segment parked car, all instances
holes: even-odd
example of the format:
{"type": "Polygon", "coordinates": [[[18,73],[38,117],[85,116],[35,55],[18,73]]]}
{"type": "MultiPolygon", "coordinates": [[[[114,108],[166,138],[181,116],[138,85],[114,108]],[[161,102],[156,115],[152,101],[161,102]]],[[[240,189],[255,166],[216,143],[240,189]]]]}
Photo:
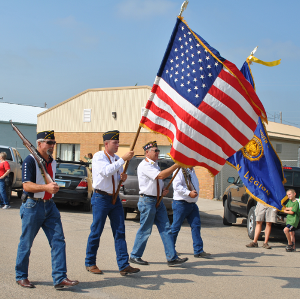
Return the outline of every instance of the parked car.
{"type": "MultiPolygon", "coordinates": [[[[234,177],[228,177],[228,182],[232,184],[227,187],[223,195],[223,205],[224,209],[223,224],[226,225],[231,225],[232,223],[236,223],[236,219],[239,217],[243,217],[247,218],[247,229],[249,238],[253,240],[254,238],[255,227],[256,223],[255,218],[255,207],[257,203],[248,193],[246,193],[245,187],[239,176],[236,181],[234,177]]],[[[284,166],[283,169],[285,177],[287,181],[284,185],[285,190],[292,189],[296,190],[296,197],[299,198],[300,192],[300,167],[294,167],[284,166]]],[[[278,212],[277,223],[279,225],[285,225],[286,218],[286,214],[278,212]]]]}
{"type": "MultiPolygon", "coordinates": [[[[137,168],[139,164],[144,158],[144,157],[135,156],[130,160],[129,165],[127,171],[127,179],[121,187],[119,195],[122,203],[125,217],[125,220],[128,212],[138,212],[137,205],[139,198],[139,187],[137,173],[137,168]]],[[[173,214],[172,206],[173,196],[173,189],[171,184],[167,197],[163,197],[163,201],[166,207],[169,216],[173,214]]],[[[170,159],[159,159],[158,162],[159,167],[163,170],[173,165],[175,163],[170,159]]],[[[170,176],[164,180],[165,185],[166,187],[172,177],[170,176]]]]}
{"type": "Polygon", "coordinates": [[[54,195],[53,200],[57,203],[67,203],[74,206],[82,205],[84,211],[91,211],[91,198],[93,193],[92,182],[92,175],[87,163],[83,162],[77,162],[63,161],[57,158],[57,166],[56,170],[55,181],[60,187],[59,191],[54,195]]]}
{"type": "Polygon", "coordinates": [[[10,201],[11,193],[12,191],[16,191],[20,199],[23,191],[22,178],[22,164],[23,162],[21,157],[19,153],[15,148],[7,146],[1,145],[0,146],[0,152],[4,152],[8,155],[6,159],[10,166],[11,170],[9,174],[10,184],[11,185],[6,187],[6,190],[8,198],[10,201]]]}

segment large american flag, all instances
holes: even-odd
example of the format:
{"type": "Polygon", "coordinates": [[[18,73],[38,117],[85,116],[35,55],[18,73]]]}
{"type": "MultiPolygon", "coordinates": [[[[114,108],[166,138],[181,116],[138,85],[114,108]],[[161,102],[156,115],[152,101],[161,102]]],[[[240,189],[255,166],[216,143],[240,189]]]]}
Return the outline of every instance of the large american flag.
{"type": "Polygon", "coordinates": [[[221,57],[218,51],[211,47],[198,35],[192,31],[179,16],[177,21],[161,65],[156,78],[145,110],[141,120],[140,125],[152,131],[160,133],[168,137],[172,144],[170,155],[173,160],[185,166],[202,166],[207,168],[214,176],[220,171],[228,158],[248,143],[252,138],[258,122],[258,116],[266,118],[264,108],[252,87],[235,65],[221,57]]]}

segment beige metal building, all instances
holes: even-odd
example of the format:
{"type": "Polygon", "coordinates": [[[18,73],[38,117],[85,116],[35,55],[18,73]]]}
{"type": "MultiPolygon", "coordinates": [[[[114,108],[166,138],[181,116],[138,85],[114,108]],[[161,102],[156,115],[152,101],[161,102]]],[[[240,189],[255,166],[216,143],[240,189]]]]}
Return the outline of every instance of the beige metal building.
{"type": "MultiPolygon", "coordinates": [[[[121,156],[124,152],[128,151],[135,137],[142,114],[142,110],[145,106],[150,94],[151,86],[134,86],[132,87],[102,88],[100,89],[89,89],[43,112],[38,115],[37,131],[42,131],[51,129],[55,130],[55,135],[57,143],[56,149],[54,155],[64,160],[76,161],[83,160],[85,155],[102,150],[103,144],[102,134],[109,130],[118,130],[121,132],[120,137],[120,144],[118,155],[121,156]]],[[[300,129],[290,126],[270,122],[267,128],[271,141],[279,156],[283,160],[283,164],[298,166],[298,151],[300,143],[300,129]]],[[[213,178],[205,168],[200,167],[196,167],[196,171],[200,184],[200,198],[207,198],[220,197],[227,185],[227,180],[228,176],[236,176],[236,171],[226,165],[217,177],[213,178]]],[[[149,141],[153,140],[157,141],[161,150],[161,155],[163,156],[169,153],[170,145],[166,137],[162,135],[151,133],[142,129],[137,141],[134,151],[138,156],[143,154],[142,146],[149,141]]]]}
{"type": "MultiPolygon", "coordinates": [[[[49,109],[44,113],[38,114],[38,121],[37,130],[40,131],[51,129],[55,130],[55,135],[57,143],[56,149],[54,155],[64,160],[84,160],[85,155],[102,150],[103,144],[102,134],[109,130],[118,130],[121,132],[120,137],[120,144],[118,155],[121,156],[124,152],[128,151],[135,137],[142,114],[142,110],[145,106],[150,95],[151,90],[151,86],[135,86],[131,87],[108,88],[94,89],[89,89],[49,109]]],[[[169,153],[170,149],[170,144],[167,138],[163,135],[151,133],[143,129],[140,133],[134,150],[136,155],[142,155],[143,151],[142,146],[149,141],[154,140],[158,142],[161,152],[162,157],[169,153]]],[[[204,198],[213,198],[213,188],[214,180],[205,168],[197,167],[196,171],[201,185],[201,192],[200,196],[204,198]]]]}

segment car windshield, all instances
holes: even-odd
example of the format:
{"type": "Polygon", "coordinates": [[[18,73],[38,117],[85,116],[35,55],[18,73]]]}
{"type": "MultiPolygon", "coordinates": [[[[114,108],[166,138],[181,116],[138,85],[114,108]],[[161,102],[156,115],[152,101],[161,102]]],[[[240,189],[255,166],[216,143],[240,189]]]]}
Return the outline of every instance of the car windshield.
{"type": "Polygon", "coordinates": [[[300,187],[300,172],[298,171],[286,171],[285,169],[284,174],[285,177],[287,182],[284,184],[287,186],[300,187]]]}
{"type": "Polygon", "coordinates": [[[236,183],[236,184],[243,185],[243,182],[239,176],[236,183]]]}
{"type": "Polygon", "coordinates": [[[81,165],[72,164],[62,163],[58,163],[57,165],[56,174],[64,174],[78,176],[87,176],[87,171],[85,166],[81,165]]]}

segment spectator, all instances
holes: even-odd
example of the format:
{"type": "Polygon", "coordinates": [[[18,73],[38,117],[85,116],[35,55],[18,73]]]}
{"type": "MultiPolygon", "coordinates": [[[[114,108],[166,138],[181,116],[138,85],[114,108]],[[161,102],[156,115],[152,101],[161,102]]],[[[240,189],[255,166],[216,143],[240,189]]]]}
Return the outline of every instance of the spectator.
{"type": "Polygon", "coordinates": [[[299,204],[295,197],[296,193],[294,189],[290,189],[287,191],[287,195],[289,200],[284,211],[287,215],[286,222],[286,227],[284,228],[284,232],[288,241],[288,245],[286,248],[286,252],[291,252],[295,251],[295,231],[298,225],[299,221],[299,204]]]}
{"type": "Polygon", "coordinates": [[[1,152],[0,155],[0,203],[1,207],[4,204],[3,209],[7,209],[10,208],[9,202],[6,191],[5,177],[9,175],[10,171],[10,166],[8,162],[6,161],[7,155],[5,152],[1,152]]]}
{"type": "Polygon", "coordinates": [[[270,207],[266,206],[259,202],[258,202],[256,206],[255,213],[256,219],[256,223],[254,241],[249,244],[245,246],[248,247],[258,247],[258,243],[257,242],[262,229],[262,224],[265,220],[266,222],[265,235],[265,239],[262,247],[266,249],[271,249],[271,247],[268,243],[269,237],[271,232],[272,224],[272,223],[276,223],[277,212],[275,208],[270,207]]]}
{"type": "Polygon", "coordinates": [[[84,156],[85,161],[86,159],[89,164],[89,168],[92,172],[92,161],[93,157],[92,153],[88,153],[86,158],[86,156],[84,156]]]}

